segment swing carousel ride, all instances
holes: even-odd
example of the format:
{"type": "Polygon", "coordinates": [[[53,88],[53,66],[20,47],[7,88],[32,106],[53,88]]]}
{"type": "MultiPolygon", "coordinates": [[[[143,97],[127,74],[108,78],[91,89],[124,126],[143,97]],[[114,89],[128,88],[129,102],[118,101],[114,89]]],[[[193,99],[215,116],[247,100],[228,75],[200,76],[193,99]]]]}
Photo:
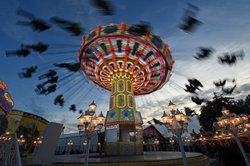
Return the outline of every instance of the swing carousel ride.
{"type": "Polygon", "coordinates": [[[136,111],[135,95],[142,95],[151,93],[159,89],[169,80],[174,62],[167,44],[163,43],[159,37],[151,33],[146,26],[136,25],[130,25],[123,23],[118,24],[110,24],[106,26],[99,26],[82,39],[82,45],[79,51],[78,56],[81,68],[90,80],[92,80],[94,83],[111,92],[109,111],[107,113],[105,127],[106,125],[106,153],[110,155],[127,154],[120,146],[128,146],[131,154],[140,154],[143,152],[142,147],[142,124],[143,124],[140,112],[136,111]],[[127,134],[134,135],[130,133],[137,133],[134,140],[128,145],[123,143],[128,142],[127,134]],[[120,138],[114,139],[116,134],[121,133],[120,138]]]}

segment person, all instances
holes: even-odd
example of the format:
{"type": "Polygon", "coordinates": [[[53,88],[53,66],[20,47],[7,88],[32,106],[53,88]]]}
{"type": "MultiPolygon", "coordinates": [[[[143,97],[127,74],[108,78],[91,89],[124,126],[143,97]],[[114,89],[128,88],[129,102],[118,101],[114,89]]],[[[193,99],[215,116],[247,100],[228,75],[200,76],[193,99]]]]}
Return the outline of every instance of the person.
{"type": "Polygon", "coordinates": [[[28,68],[23,69],[25,70],[25,71],[18,74],[20,78],[28,78],[32,77],[32,74],[35,73],[38,67],[36,66],[32,66],[28,68]]]}
{"type": "Polygon", "coordinates": [[[35,92],[40,95],[41,94],[45,94],[46,96],[53,92],[55,92],[57,88],[57,85],[55,84],[52,85],[47,88],[43,87],[45,86],[41,84],[38,84],[37,87],[37,89],[35,89],[35,92]]]}
{"type": "Polygon", "coordinates": [[[100,9],[101,13],[104,15],[112,15],[114,14],[114,10],[110,3],[106,0],[91,0],[91,4],[96,7],[100,9]]]}
{"type": "Polygon", "coordinates": [[[62,94],[60,95],[58,95],[54,100],[54,104],[57,105],[58,104],[62,107],[64,104],[64,99],[62,94]]]}
{"type": "Polygon", "coordinates": [[[44,44],[40,42],[38,44],[26,45],[22,44],[21,46],[22,48],[31,49],[34,51],[35,51],[41,54],[41,53],[45,52],[48,48],[48,45],[46,44],[44,44]]]}
{"type": "Polygon", "coordinates": [[[68,70],[72,72],[76,72],[80,70],[80,63],[61,63],[57,64],[53,64],[54,66],[62,68],[66,68],[68,70]]]}
{"type": "Polygon", "coordinates": [[[18,50],[12,51],[6,51],[6,56],[13,56],[26,57],[31,53],[30,50],[26,49],[27,48],[23,48],[18,50]]]}
{"type": "Polygon", "coordinates": [[[54,84],[52,83],[57,83],[59,77],[57,76],[53,76],[49,78],[48,79],[48,80],[42,83],[42,85],[46,85],[47,83],[54,84]]]}
{"type": "Polygon", "coordinates": [[[46,78],[49,78],[54,76],[58,73],[54,70],[49,70],[48,72],[38,77],[39,80],[46,78]]]}
{"type": "Polygon", "coordinates": [[[50,20],[54,23],[56,24],[63,29],[65,29],[67,31],[71,32],[73,36],[78,36],[83,34],[83,29],[80,24],[80,23],[71,22],[67,20],[62,19],[58,17],[52,17],[50,20]]]}
{"type": "Polygon", "coordinates": [[[38,84],[36,87],[35,92],[38,94],[45,94],[46,90],[44,86],[42,84],[38,84]]]}
{"type": "Polygon", "coordinates": [[[24,17],[30,20],[31,21],[19,21],[15,24],[18,25],[31,26],[34,30],[39,31],[44,31],[50,28],[51,26],[44,21],[40,19],[35,18],[32,14],[19,8],[18,10],[17,8],[16,14],[24,17]]]}
{"type": "Polygon", "coordinates": [[[76,105],[74,104],[72,104],[69,109],[69,111],[76,112],[76,105]]]}
{"type": "Polygon", "coordinates": [[[46,96],[53,92],[55,92],[57,88],[57,86],[58,85],[54,84],[50,86],[46,89],[45,96],[46,94],[46,96]]]}

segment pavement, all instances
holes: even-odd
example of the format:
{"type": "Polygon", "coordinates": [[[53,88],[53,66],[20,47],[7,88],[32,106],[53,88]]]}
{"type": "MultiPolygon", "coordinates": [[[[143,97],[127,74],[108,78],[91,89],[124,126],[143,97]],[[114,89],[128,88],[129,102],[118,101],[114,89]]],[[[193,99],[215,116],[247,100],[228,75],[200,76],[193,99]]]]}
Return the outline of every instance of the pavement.
{"type": "MultiPolygon", "coordinates": [[[[144,154],[142,155],[122,156],[95,156],[99,154],[90,154],[89,162],[92,163],[106,163],[111,161],[115,163],[118,162],[138,162],[142,161],[146,162],[149,161],[153,161],[160,160],[158,161],[164,160],[177,159],[181,159],[181,153],[179,152],[144,152],[144,154]]],[[[84,161],[84,155],[82,154],[80,155],[58,155],[54,157],[53,162],[54,163],[83,163],[84,161]]],[[[193,153],[186,152],[186,154],[187,158],[192,157],[197,157],[202,155],[201,153],[197,153],[191,152],[193,153]]]]}

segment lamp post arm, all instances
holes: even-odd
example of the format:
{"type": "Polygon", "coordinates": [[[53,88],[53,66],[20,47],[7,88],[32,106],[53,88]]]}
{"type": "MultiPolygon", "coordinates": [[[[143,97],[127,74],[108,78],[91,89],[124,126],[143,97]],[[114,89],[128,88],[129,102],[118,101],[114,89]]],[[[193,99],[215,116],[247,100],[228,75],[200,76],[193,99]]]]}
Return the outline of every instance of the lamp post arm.
{"type": "Polygon", "coordinates": [[[182,139],[180,135],[177,135],[177,139],[179,144],[182,156],[184,164],[184,166],[188,166],[188,164],[185,152],[183,144],[182,139]]]}

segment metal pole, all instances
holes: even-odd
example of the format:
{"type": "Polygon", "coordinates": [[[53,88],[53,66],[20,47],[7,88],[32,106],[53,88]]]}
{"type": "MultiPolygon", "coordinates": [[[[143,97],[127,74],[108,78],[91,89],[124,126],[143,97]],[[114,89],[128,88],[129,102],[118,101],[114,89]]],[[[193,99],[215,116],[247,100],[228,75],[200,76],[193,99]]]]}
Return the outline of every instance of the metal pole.
{"type": "Polygon", "coordinates": [[[184,147],[183,145],[181,136],[177,136],[178,141],[180,148],[183,160],[184,164],[184,166],[188,166],[188,164],[185,152],[184,147]]]}
{"type": "Polygon", "coordinates": [[[235,139],[242,154],[244,158],[245,162],[247,166],[250,166],[250,164],[248,158],[244,149],[241,142],[235,133],[232,132],[233,135],[235,139]]]}
{"type": "Polygon", "coordinates": [[[220,139],[219,138],[219,143],[221,147],[222,145],[222,143],[220,139]]]}
{"type": "Polygon", "coordinates": [[[171,144],[173,152],[174,150],[175,152],[174,146],[175,145],[171,144]]]}
{"type": "Polygon", "coordinates": [[[16,166],[21,166],[22,165],[21,162],[20,154],[18,142],[17,138],[17,134],[15,133],[13,137],[14,137],[14,139],[13,143],[15,144],[15,148],[16,162],[16,166]]]}
{"type": "Polygon", "coordinates": [[[85,157],[84,166],[88,166],[89,153],[90,145],[90,139],[87,133],[87,141],[86,150],[85,157]]]}
{"type": "Polygon", "coordinates": [[[206,153],[207,156],[208,154],[208,153],[205,142],[201,143],[203,144],[205,153],[206,153]]]}
{"type": "Polygon", "coordinates": [[[3,154],[4,166],[7,166],[7,153],[8,155],[6,144],[5,146],[6,141],[4,139],[3,143],[2,147],[3,145],[3,154]],[[6,148],[6,149],[5,150],[5,148],[6,148]]]}

